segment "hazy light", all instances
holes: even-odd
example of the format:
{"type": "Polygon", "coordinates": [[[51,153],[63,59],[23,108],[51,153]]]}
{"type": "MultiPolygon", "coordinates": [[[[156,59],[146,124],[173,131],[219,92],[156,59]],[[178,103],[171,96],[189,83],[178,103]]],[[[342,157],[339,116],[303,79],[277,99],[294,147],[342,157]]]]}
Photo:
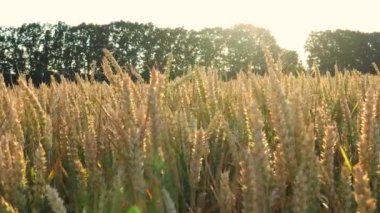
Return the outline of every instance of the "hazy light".
{"type": "Polygon", "coordinates": [[[221,0],[194,0],[190,1],[178,0],[105,0],[101,1],[95,0],[67,0],[63,1],[51,0],[0,0],[2,8],[0,15],[0,26],[19,26],[24,23],[36,22],[47,23],[55,23],[59,21],[63,21],[71,25],[87,22],[103,24],[120,20],[145,23],[150,22],[162,27],[182,27],[196,29],[218,26],[229,27],[238,23],[247,23],[269,29],[275,37],[280,46],[289,49],[297,50],[303,60],[305,57],[303,47],[308,34],[312,31],[331,29],[349,29],[369,32],[374,31],[380,31],[380,0],[363,0],[359,1],[349,0],[242,0],[225,1],[221,0]]]}

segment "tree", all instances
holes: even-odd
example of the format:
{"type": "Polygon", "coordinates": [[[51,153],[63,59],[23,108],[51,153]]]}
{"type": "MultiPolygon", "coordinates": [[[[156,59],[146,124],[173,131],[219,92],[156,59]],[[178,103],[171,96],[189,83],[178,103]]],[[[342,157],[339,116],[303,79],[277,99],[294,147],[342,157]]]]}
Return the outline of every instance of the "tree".
{"type": "Polygon", "coordinates": [[[254,71],[258,73],[264,73],[266,69],[265,58],[262,50],[263,46],[268,46],[276,60],[282,53],[287,68],[297,66],[297,56],[295,52],[282,51],[268,30],[250,25],[237,25],[229,29],[217,28],[208,28],[198,31],[181,28],[157,28],[151,23],[143,24],[119,21],[105,25],[87,24],[83,23],[76,26],[69,26],[62,22],[52,25],[42,25],[38,23],[25,24],[17,28],[0,28],[0,69],[7,72],[26,73],[37,86],[43,82],[49,83],[51,74],[56,75],[60,74],[70,79],[75,80],[75,74],[86,75],[90,69],[96,71],[96,75],[100,74],[103,54],[101,49],[106,48],[110,50],[123,70],[138,69],[145,80],[149,80],[149,70],[154,67],[159,70],[163,71],[170,60],[171,68],[170,77],[174,78],[183,75],[187,70],[192,69],[197,65],[206,67],[206,69],[215,69],[233,76],[239,71],[254,71]]]}
{"type": "Polygon", "coordinates": [[[380,33],[371,33],[368,37],[369,42],[368,44],[370,51],[370,61],[373,62],[377,63],[377,65],[380,65],[380,33]]]}
{"type": "Polygon", "coordinates": [[[336,64],[340,70],[348,70],[357,69],[364,73],[368,73],[372,71],[371,63],[379,59],[379,33],[364,33],[356,31],[342,30],[336,30],[334,31],[327,31],[313,32],[309,35],[304,49],[309,52],[308,63],[310,67],[312,65],[314,60],[319,60],[319,65],[322,72],[328,71],[333,72],[336,64]]]}
{"type": "Polygon", "coordinates": [[[26,57],[25,50],[21,45],[20,36],[18,36],[18,29],[16,28],[10,27],[12,28],[8,28],[4,29],[5,40],[5,44],[3,45],[5,58],[3,64],[4,71],[9,72],[14,72],[18,75],[20,73],[25,71],[26,69],[26,57]]]}
{"type": "Polygon", "coordinates": [[[65,72],[64,68],[65,60],[67,60],[64,54],[64,52],[67,41],[65,40],[69,29],[69,26],[62,22],[58,22],[58,23],[52,26],[51,25],[52,38],[50,52],[50,60],[49,67],[52,71],[61,75],[65,72]]]}
{"type": "Polygon", "coordinates": [[[266,64],[264,55],[263,51],[263,47],[267,46],[272,54],[277,59],[281,51],[281,49],[277,44],[274,38],[268,30],[262,28],[258,28],[252,25],[246,25],[242,24],[238,25],[227,31],[228,35],[227,48],[228,53],[227,58],[227,63],[230,67],[230,71],[235,72],[242,70],[245,71],[254,71],[257,73],[263,74],[266,70],[266,64]]]}
{"type": "Polygon", "coordinates": [[[280,59],[282,63],[283,72],[288,73],[293,73],[295,74],[303,70],[303,68],[298,58],[298,55],[296,51],[286,50],[282,50],[282,52],[280,56],[280,59]]]}
{"type": "Polygon", "coordinates": [[[222,52],[226,45],[226,40],[223,34],[223,29],[221,28],[208,28],[201,30],[199,33],[199,64],[206,67],[206,70],[211,67],[216,68],[221,68],[223,63],[224,58],[222,56],[222,52]]]}
{"type": "Polygon", "coordinates": [[[17,29],[17,38],[19,39],[21,48],[25,51],[26,66],[23,68],[26,70],[22,70],[19,68],[21,72],[26,72],[31,78],[36,85],[39,85],[43,80],[44,74],[44,70],[41,70],[41,64],[40,58],[42,53],[43,47],[43,35],[44,37],[43,27],[38,23],[33,23],[29,24],[25,24],[21,26],[21,27],[17,29]]]}

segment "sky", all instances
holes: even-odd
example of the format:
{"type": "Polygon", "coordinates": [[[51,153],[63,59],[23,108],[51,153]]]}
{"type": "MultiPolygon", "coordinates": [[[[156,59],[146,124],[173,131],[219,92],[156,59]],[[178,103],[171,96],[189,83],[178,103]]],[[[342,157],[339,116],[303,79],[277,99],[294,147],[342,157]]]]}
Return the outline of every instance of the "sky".
{"type": "Polygon", "coordinates": [[[25,23],[37,22],[53,24],[62,21],[71,25],[76,25],[84,22],[89,23],[104,24],[120,20],[144,23],[150,22],[160,27],[181,27],[198,30],[207,27],[229,27],[241,23],[250,24],[270,30],[281,47],[292,50],[296,50],[303,61],[307,58],[304,49],[305,42],[309,33],[313,31],[343,29],[356,30],[367,32],[380,32],[380,0],[256,0],[146,0],[63,0],[0,0],[1,9],[0,16],[0,26],[6,27],[11,26],[20,26],[25,23]]]}

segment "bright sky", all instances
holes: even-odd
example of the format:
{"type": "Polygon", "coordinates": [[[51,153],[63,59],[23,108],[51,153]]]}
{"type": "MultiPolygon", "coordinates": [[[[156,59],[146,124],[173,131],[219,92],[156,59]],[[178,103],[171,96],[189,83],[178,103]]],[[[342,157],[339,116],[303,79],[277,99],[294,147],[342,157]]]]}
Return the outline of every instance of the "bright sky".
{"type": "Polygon", "coordinates": [[[280,46],[289,49],[296,50],[300,55],[302,59],[306,59],[303,48],[308,34],[312,31],[331,29],[343,29],[358,30],[367,32],[380,31],[380,0],[374,0],[253,0],[143,0],[41,0],[0,0],[1,9],[0,16],[0,26],[19,26],[24,23],[36,22],[47,23],[55,23],[59,21],[63,21],[71,25],[87,22],[102,24],[120,20],[145,23],[151,22],[160,27],[178,27],[183,26],[187,28],[198,29],[217,26],[229,27],[239,23],[247,23],[269,29],[276,39],[280,46]]]}

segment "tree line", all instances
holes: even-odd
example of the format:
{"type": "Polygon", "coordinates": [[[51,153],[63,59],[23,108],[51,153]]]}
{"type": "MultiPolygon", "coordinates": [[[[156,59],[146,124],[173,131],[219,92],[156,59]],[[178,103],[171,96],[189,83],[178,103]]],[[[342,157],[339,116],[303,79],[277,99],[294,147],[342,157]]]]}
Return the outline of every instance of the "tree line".
{"type": "Polygon", "coordinates": [[[90,24],[81,24],[77,26],[70,26],[62,22],[53,25],[36,23],[27,24],[17,27],[0,28],[0,71],[4,74],[15,76],[26,74],[37,85],[43,82],[49,82],[51,74],[62,76],[73,79],[76,74],[83,75],[93,74],[95,78],[102,79],[101,63],[103,54],[101,49],[105,48],[112,52],[117,61],[125,71],[138,70],[146,81],[149,77],[149,70],[154,67],[159,70],[163,70],[165,65],[170,62],[171,66],[171,79],[181,75],[197,66],[201,66],[207,69],[214,68],[224,73],[226,77],[231,77],[239,71],[254,71],[262,74],[266,69],[265,59],[262,47],[267,46],[275,58],[282,58],[285,65],[284,69],[297,69],[299,62],[297,53],[293,51],[282,49],[268,30],[250,25],[241,24],[227,29],[219,28],[207,28],[198,31],[181,28],[159,28],[150,23],[145,24],[120,21],[104,25],[90,24]]]}
{"type": "Polygon", "coordinates": [[[322,72],[330,71],[331,73],[335,72],[335,66],[337,66],[339,70],[351,70],[356,69],[363,73],[373,73],[375,70],[371,63],[380,63],[380,32],[366,33],[357,31],[343,30],[336,30],[334,31],[328,30],[326,31],[312,32],[309,36],[306,42],[305,49],[309,54],[307,63],[310,67],[315,62],[319,63],[319,67],[322,72]]]}
{"type": "MultiPolygon", "coordinates": [[[[149,70],[153,67],[162,71],[169,62],[171,66],[170,78],[174,78],[181,75],[197,66],[219,70],[225,78],[233,77],[238,71],[253,71],[260,74],[264,74],[266,67],[263,46],[267,46],[275,59],[281,59],[284,71],[293,72],[303,70],[296,52],[281,48],[268,30],[250,25],[244,24],[237,25],[230,28],[206,28],[198,31],[181,28],[159,28],[150,23],[146,24],[119,21],[104,25],[90,24],[81,24],[77,26],[70,26],[62,22],[53,25],[36,23],[25,24],[19,27],[0,28],[0,70],[8,82],[12,82],[21,74],[25,74],[37,86],[43,82],[48,83],[52,75],[74,79],[76,75],[93,75],[95,79],[100,80],[104,79],[101,66],[104,48],[110,50],[117,61],[124,70],[130,72],[134,70],[139,71],[144,80],[149,80],[149,70]]],[[[318,62],[320,70],[334,72],[336,64],[340,70],[349,69],[357,69],[364,73],[373,72],[372,62],[380,63],[380,33],[366,33],[355,31],[341,30],[329,31],[311,32],[306,42],[305,49],[309,54],[307,62],[310,68],[314,62],[318,62]]]]}

